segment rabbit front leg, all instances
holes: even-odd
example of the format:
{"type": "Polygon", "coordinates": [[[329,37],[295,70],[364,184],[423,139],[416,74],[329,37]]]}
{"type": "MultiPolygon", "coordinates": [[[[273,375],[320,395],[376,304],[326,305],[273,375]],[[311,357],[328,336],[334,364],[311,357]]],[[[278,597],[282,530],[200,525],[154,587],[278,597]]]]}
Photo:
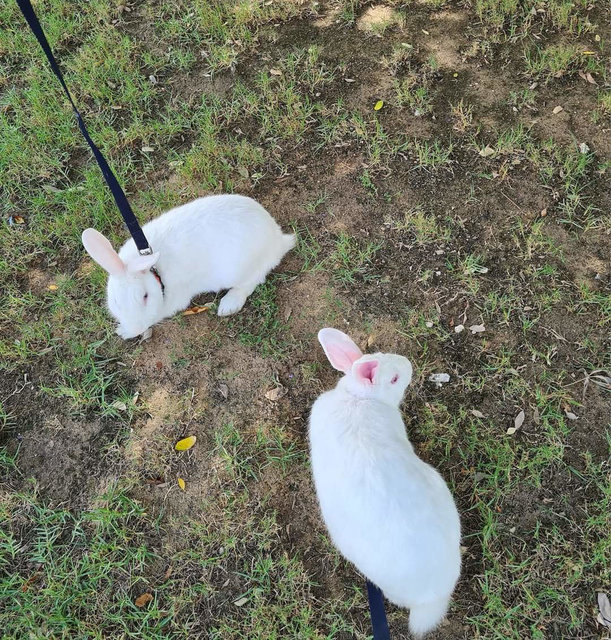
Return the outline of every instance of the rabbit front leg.
{"type": "Polygon", "coordinates": [[[259,274],[254,278],[230,289],[220,301],[218,309],[218,316],[226,316],[234,314],[241,310],[245,303],[249,295],[253,292],[256,287],[264,281],[267,274],[259,274]]]}

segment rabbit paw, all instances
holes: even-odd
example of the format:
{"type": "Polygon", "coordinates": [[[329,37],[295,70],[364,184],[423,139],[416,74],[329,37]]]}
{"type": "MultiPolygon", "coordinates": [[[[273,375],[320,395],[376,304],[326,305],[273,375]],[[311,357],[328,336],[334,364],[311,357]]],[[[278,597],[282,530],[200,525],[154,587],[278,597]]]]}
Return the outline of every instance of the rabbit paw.
{"type": "Polygon", "coordinates": [[[237,288],[231,288],[221,300],[218,307],[218,316],[226,316],[234,314],[242,308],[246,300],[247,296],[243,291],[237,288]]]}

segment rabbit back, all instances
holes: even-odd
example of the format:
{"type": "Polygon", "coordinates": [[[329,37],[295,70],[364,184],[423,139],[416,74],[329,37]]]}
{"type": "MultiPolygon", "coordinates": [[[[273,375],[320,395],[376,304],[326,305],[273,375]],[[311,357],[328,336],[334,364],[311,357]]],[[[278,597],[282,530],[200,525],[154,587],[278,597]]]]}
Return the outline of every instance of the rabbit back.
{"type": "MultiPolygon", "coordinates": [[[[143,230],[154,250],[160,253],[159,267],[169,296],[177,296],[176,301],[167,301],[178,310],[187,305],[193,296],[199,293],[228,289],[246,280],[255,272],[269,270],[275,267],[292,244],[290,236],[283,234],[278,224],[262,206],[250,198],[237,195],[215,195],[198,199],[173,209],[144,225],[143,230]]],[[[130,238],[118,253],[125,263],[137,255],[137,249],[130,238]]]]}
{"type": "Polygon", "coordinates": [[[356,399],[338,388],[321,396],[313,406],[310,427],[311,460],[315,484],[324,520],[334,543],[342,554],[373,582],[378,585],[393,603],[408,607],[451,595],[460,571],[460,523],[453,499],[444,481],[437,471],[416,456],[407,438],[399,410],[379,402],[356,399]]]}

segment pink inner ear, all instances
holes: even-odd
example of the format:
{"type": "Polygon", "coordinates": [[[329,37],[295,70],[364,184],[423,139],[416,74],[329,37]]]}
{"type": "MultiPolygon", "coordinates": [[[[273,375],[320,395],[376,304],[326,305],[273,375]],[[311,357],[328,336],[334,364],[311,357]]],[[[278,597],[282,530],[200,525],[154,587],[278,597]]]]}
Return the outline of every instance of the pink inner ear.
{"type": "Polygon", "coordinates": [[[318,337],[327,357],[334,368],[345,373],[351,372],[353,363],[364,355],[356,345],[347,335],[340,331],[332,328],[324,328],[318,332],[318,337]]]}
{"type": "Polygon", "coordinates": [[[355,373],[356,377],[360,380],[368,384],[373,384],[375,375],[378,367],[378,361],[366,361],[357,365],[355,373]]]}
{"type": "Polygon", "coordinates": [[[105,270],[111,275],[119,275],[125,272],[125,266],[107,238],[96,230],[90,228],[82,232],[82,242],[89,255],[105,270]]]}

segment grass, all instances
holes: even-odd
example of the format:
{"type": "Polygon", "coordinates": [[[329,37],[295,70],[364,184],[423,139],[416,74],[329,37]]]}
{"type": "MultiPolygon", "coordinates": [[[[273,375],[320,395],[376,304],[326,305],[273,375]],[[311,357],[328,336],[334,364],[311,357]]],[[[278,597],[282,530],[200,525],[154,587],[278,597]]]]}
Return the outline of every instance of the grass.
{"type": "MultiPolygon", "coordinates": [[[[83,253],[81,229],[94,225],[119,246],[127,237],[99,171],[79,137],[71,112],[13,4],[0,6],[0,283],[0,619],[5,637],[238,638],[367,638],[370,630],[362,579],[333,549],[316,511],[307,456],[307,419],[311,402],[336,379],[315,343],[320,326],[343,327],[369,350],[395,350],[411,357],[415,372],[403,413],[415,449],[443,473],[458,503],[463,525],[464,569],[449,615],[469,638],[595,637],[596,594],[611,582],[608,392],[589,381],[591,372],[610,368],[607,345],[611,309],[605,269],[609,229],[604,185],[610,167],[601,153],[610,113],[600,7],[584,1],[474,0],[455,8],[470,27],[460,32],[460,69],[452,68],[437,45],[457,42],[456,23],[440,11],[442,0],[407,7],[391,2],[398,19],[366,34],[356,24],[368,5],[354,0],[339,3],[330,27],[312,26],[311,19],[328,17],[329,8],[298,2],[162,2],[132,7],[92,0],[73,12],[63,0],[48,0],[40,16],[77,102],[142,221],[207,192],[238,191],[252,195],[299,238],[296,248],[232,319],[205,314],[167,323],[144,345],[119,341],[103,304],[105,276],[83,253]],[[547,126],[551,91],[567,97],[565,109],[588,124],[588,140],[572,139],[547,126]],[[173,445],[185,435],[197,435],[196,447],[179,455],[173,445]],[[437,389],[427,376],[448,372],[451,382],[437,389]],[[507,433],[521,410],[526,420],[516,433],[507,433]],[[515,81],[505,87],[500,69],[510,68],[515,81]],[[135,601],[145,593],[152,598],[140,608],[135,601]]],[[[405,635],[407,612],[389,606],[393,635],[405,635]]]]}

